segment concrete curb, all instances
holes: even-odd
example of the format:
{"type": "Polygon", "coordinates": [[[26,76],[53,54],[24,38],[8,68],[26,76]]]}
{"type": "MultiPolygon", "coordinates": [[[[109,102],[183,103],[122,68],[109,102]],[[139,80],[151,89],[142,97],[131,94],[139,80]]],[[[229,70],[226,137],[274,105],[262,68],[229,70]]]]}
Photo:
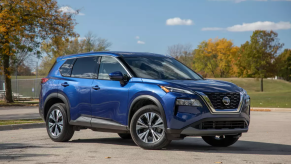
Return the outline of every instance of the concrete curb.
{"type": "Polygon", "coordinates": [[[45,127],[45,123],[33,123],[31,124],[18,124],[8,125],[0,126],[0,131],[15,130],[24,129],[39,128],[43,128],[45,127]]]}
{"type": "Polygon", "coordinates": [[[253,107],[255,108],[251,108],[251,111],[255,111],[266,112],[291,112],[291,108],[259,108],[253,107]]]}

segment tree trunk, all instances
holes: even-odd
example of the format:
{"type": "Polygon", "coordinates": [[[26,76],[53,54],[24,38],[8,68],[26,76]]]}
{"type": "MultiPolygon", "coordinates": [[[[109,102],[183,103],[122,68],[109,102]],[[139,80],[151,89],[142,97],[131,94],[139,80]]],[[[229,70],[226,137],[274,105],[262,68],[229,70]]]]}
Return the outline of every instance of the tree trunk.
{"type": "Polygon", "coordinates": [[[12,103],[13,101],[12,94],[11,79],[11,69],[9,67],[10,59],[8,55],[4,55],[4,59],[3,63],[4,67],[4,71],[5,85],[5,92],[6,90],[5,101],[8,103],[12,103]]]}
{"type": "Polygon", "coordinates": [[[263,92],[263,78],[261,78],[261,92],[263,92]]]}

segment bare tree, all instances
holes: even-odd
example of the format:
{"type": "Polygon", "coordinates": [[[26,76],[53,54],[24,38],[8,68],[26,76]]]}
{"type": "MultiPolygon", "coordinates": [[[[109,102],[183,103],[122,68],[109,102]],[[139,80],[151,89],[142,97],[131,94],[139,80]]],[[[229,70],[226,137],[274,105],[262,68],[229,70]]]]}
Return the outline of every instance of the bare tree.
{"type": "Polygon", "coordinates": [[[108,49],[111,45],[111,43],[106,39],[101,38],[96,36],[96,35],[91,32],[88,32],[85,37],[84,42],[85,46],[84,44],[84,50],[85,52],[98,51],[107,51],[108,49]]]}
{"type": "Polygon", "coordinates": [[[178,44],[174,44],[176,45],[169,46],[166,54],[171,56],[178,60],[184,64],[191,68],[192,66],[193,61],[193,57],[192,50],[193,52],[192,45],[190,44],[184,44],[186,45],[178,44]]]}

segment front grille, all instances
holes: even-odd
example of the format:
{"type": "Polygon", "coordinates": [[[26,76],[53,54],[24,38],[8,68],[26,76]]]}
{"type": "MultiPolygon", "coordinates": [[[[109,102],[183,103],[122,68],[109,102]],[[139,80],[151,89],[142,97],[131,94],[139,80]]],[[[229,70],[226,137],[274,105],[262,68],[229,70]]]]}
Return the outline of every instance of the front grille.
{"type": "Polygon", "coordinates": [[[206,94],[208,96],[212,104],[215,109],[234,109],[238,108],[238,107],[240,100],[240,93],[203,93],[206,94]],[[226,96],[230,99],[230,103],[229,105],[225,105],[222,101],[225,96],[226,98],[226,96]]]}
{"type": "Polygon", "coordinates": [[[203,122],[195,127],[195,128],[202,129],[229,129],[242,128],[246,128],[247,126],[246,122],[244,121],[206,121],[204,122],[203,122]]]}

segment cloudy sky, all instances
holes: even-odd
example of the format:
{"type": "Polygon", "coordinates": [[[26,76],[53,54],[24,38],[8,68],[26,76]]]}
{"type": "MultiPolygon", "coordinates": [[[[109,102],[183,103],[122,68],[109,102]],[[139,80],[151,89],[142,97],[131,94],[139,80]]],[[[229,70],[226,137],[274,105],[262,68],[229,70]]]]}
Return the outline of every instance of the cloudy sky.
{"type": "Polygon", "coordinates": [[[191,44],[195,49],[199,43],[210,38],[224,38],[231,39],[238,46],[249,40],[253,30],[259,29],[266,30],[274,30],[278,33],[280,41],[286,45],[283,47],[291,49],[291,0],[193,0],[148,0],[144,1],[130,0],[58,0],[60,8],[64,12],[75,12],[73,11],[80,8],[80,13],[76,17],[77,23],[76,30],[82,38],[89,31],[91,31],[99,36],[107,39],[112,43],[111,50],[149,52],[161,53],[162,54],[166,53],[167,47],[174,44],[191,44]]]}

